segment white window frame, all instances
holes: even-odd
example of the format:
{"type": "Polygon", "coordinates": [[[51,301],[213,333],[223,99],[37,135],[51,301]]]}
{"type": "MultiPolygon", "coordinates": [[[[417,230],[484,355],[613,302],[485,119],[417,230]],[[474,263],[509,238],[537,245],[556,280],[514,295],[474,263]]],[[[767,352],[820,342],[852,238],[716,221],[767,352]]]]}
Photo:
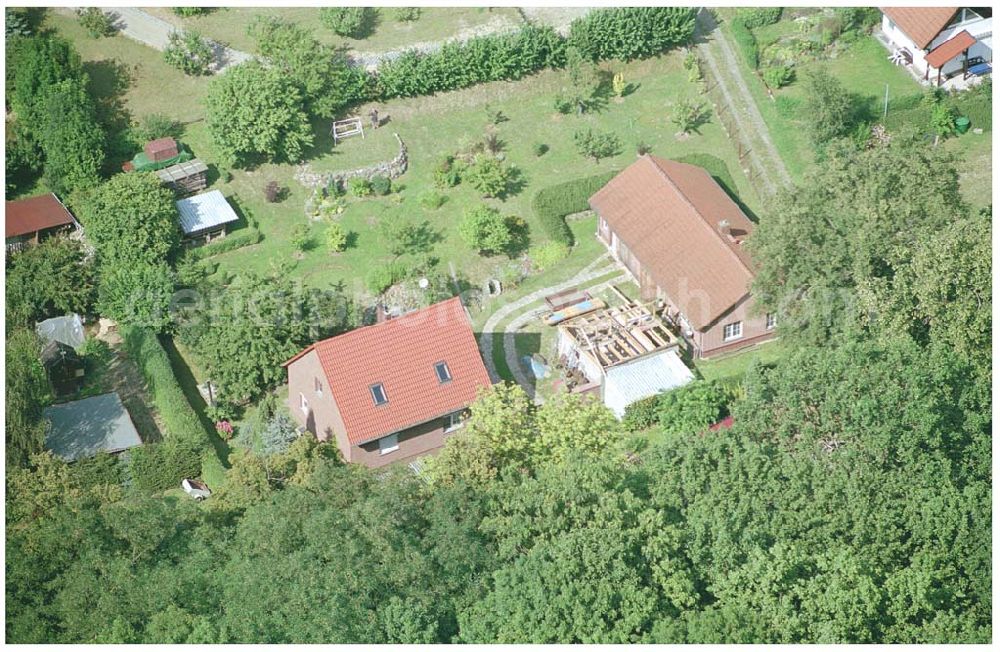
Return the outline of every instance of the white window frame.
{"type": "Polygon", "coordinates": [[[766,329],[771,330],[775,328],[777,323],[777,317],[776,313],[766,313],[766,329]]]}
{"type": "Polygon", "coordinates": [[[314,377],[314,388],[315,392],[318,397],[322,397],[323,393],[323,389],[322,382],[316,377],[314,377]]]}
{"type": "Polygon", "coordinates": [[[398,433],[394,433],[378,439],[379,453],[381,455],[385,455],[399,450],[398,433]]]}
{"type": "Polygon", "coordinates": [[[723,329],[723,341],[727,342],[739,339],[743,336],[742,329],[742,320],[728,324],[726,324],[723,329]],[[729,333],[732,328],[735,332],[732,334],[726,334],[729,333]]]}
{"type": "Polygon", "coordinates": [[[464,411],[459,411],[446,415],[444,418],[445,425],[444,426],[444,432],[447,433],[452,432],[465,426],[464,411]]]}
{"type": "Polygon", "coordinates": [[[304,394],[300,392],[300,408],[303,413],[308,416],[309,412],[309,404],[308,400],[304,394]]]}
{"type": "Polygon", "coordinates": [[[388,404],[389,401],[387,392],[385,389],[384,384],[380,383],[375,383],[370,386],[370,392],[373,402],[376,407],[388,404]],[[379,402],[375,394],[375,390],[377,387],[380,388],[381,393],[384,399],[383,401],[379,402]]]}

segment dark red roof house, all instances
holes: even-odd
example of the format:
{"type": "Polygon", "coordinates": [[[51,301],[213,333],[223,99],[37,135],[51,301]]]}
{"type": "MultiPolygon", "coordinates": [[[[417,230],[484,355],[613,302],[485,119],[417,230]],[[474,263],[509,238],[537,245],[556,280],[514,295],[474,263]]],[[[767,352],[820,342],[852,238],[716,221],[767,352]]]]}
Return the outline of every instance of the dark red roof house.
{"type": "Polygon", "coordinates": [[[79,225],[74,217],[53,193],[49,193],[20,200],[6,201],[5,210],[5,235],[7,252],[17,251],[32,244],[39,244],[41,237],[79,225]]]}
{"type": "Polygon", "coordinates": [[[430,453],[442,446],[447,435],[461,427],[465,410],[475,399],[479,390],[491,384],[473,333],[469,317],[459,298],[454,298],[394,319],[358,329],[311,345],[284,364],[288,371],[289,407],[295,418],[321,441],[335,440],[345,461],[376,467],[430,453]]]}

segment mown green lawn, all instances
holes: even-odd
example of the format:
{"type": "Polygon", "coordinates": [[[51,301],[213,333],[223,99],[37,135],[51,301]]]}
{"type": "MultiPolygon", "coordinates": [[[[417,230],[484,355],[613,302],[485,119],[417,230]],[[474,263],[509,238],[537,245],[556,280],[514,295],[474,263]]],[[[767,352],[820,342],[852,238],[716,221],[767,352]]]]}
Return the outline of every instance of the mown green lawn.
{"type": "Polygon", "coordinates": [[[970,131],[963,135],[945,140],[941,146],[956,155],[960,187],[964,199],[974,208],[982,208],[992,204],[992,132],[977,134],[970,131]]]}
{"type": "MultiPolygon", "coordinates": [[[[769,130],[772,139],[793,178],[798,181],[815,159],[815,152],[809,141],[802,113],[807,93],[805,80],[809,72],[821,68],[829,72],[842,83],[848,92],[856,94],[860,104],[868,108],[874,118],[879,117],[887,83],[889,87],[890,107],[892,99],[921,92],[921,87],[905,70],[889,63],[885,49],[872,37],[867,36],[860,39],[835,58],[802,62],[795,67],[796,79],[792,84],[773,92],[773,99],[769,96],[766,86],[756,72],[750,69],[737,51],[737,58],[740,70],[769,130]]],[[[797,29],[791,21],[785,19],[775,24],[753,31],[759,42],[767,43],[787,34],[795,33],[797,29]]],[[[728,22],[722,22],[721,28],[731,34],[728,22]]],[[[732,15],[730,10],[720,10],[723,16],[732,15]]]]}
{"type": "Polygon", "coordinates": [[[459,36],[471,35],[472,31],[490,25],[518,26],[525,22],[514,7],[455,7],[423,8],[418,20],[407,22],[397,21],[389,7],[379,8],[373,31],[363,39],[346,38],[336,34],[322,23],[318,7],[262,7],[248,8],[226,7],[218,8],[206,15],[184,18],[177,16],[167,7],[152,7],[144,10],[180,27],[196,30],[205,36],[226,44],[235,49],[250,52],[255,52],[254,42],[247,34],[247,29],[256,15],[272,15],[312,30],[320,42],[360,52],[378,52],[405,47],[420,43],[432,42],[459,36]]]}

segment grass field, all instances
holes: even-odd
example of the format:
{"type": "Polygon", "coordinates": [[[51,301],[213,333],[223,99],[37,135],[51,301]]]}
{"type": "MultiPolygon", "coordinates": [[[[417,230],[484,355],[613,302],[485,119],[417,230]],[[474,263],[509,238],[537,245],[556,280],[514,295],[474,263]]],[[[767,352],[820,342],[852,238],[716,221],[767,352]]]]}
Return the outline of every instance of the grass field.
{"type": "Polygon", "coordinates": [[[255,52],[254,42],[247,34],[247,29],[256,15],[272,15],[312,30],[320,42],[358,52],[379,52],[461,36],[465,38],[486,27],[515,27],[525,23],[514,7],[473,7],[423,8],[418,20],[406,22],[397,21],[389,7],[379,8],[373,31],[363,39],[346,38],[336,34],[321,22],[318,7],[268,7],[246,8],[228,7],[218,8],[205,15],[185,18],[178,17],[166,6],[143,9],[179,27],[196,30],[205,36],[238,50],[255,52]]]}
{"type": "Polygon", "coordinates": [[[964,135],[945,140],[941,146],[958,156],[959,183],[964,199],[974,208],[982,208],[992,204],[992,132],[977,134],[970,131],[964,135]]]}
{"type": "MultiPolygon", "coordinates": [[[[698,92],[687,80],[677,53],[629,64],[605,64],[606,71],[622,71],[635,90],[622,100],[607,98],[599,111],[581,116],[557,114],[552,105],[556,94],[567,82],[564,71],[546,71],[519,82],[499,82],[430,97],[400,99],[377,105],[379,112],[390,120],[380,129],[331,147],[327,124],[316,123],[315,145],[307,155],[307,164],[315,171],[351,169],[389,158],[397,153],[393,132],[398,132],[409,148],[409,171],[396,182],[401,190],[386,197],[350,200],[340,220],[353,235],[353,246],[335,256],[318,243],[326,225],[307,221],[302,209],[309,192],[293,178],[297,165],[265,164],[251,170],[232,170],[231,180],[223,169],[211,185],[236,201],[265,237],[260,244],[214,257],[221,271],[251,270],[265,273],[278,264],[291,266],[290,273],[312,287],[325,287],[344,282],[349,290],[359,290],[366,271],[390,258],[378,236],[378,222],[394,218],[428,223],[439,239],[431,253],[446,264],[450,263],[475,286],[494,273],[505,257],[480,257],[458,237],[457,226],[465,210],[482,202],[499,207],[502,212],[523,217],[528,223],[532,244],[544,239],[530,209],[530,199],[540,187],[625,166],[635,159],[636,143],[646,142],[656,154],[669,157],[707,152],[725,161],[736,184],[736,192],[755,208],[746,180],[740,175],[732,147],[717,124],[702,125],[699,134],[679,140],[669,119],[669,103],[698,92]],[[502,110],[507,120],[496,126],[507,162],[519,170],[520,189],[503,201],[482,199],[467,183],[446,191],[447,203],[434,211],[422,207],[419,196],[432,188],[433,169],[440,159],[483,137],[488,123],[487,107],[502,110]],[[573,144],[573,132],[587,127],[614,132],[622,142],[620,153],[597,164],[580,156],[573,144]],[[291,243],[292,227],[307,223],[318,245],[299,256],[291,243]],[[264,202],[263,187],[274,180],[290,191],[284,201],[274,204],[264,202]],[[541,158],[533,153],[535,143],[545,143],[551,149],[541,158]]],[[[183,142],[212,167],[220,163],[204,122],[202,104],[210,79],[186,77],[163,63],[160,53],[121,37],[91,40],[71,17],[49,14],[48,23],[75,43],[92,75],[94,91],[107,103],[117,104],[134,119],[153,113],[162,113],[184,124],[183,142]]],[[[366,116],[369,106],[361,106],[356,113],[366,116]]]]}

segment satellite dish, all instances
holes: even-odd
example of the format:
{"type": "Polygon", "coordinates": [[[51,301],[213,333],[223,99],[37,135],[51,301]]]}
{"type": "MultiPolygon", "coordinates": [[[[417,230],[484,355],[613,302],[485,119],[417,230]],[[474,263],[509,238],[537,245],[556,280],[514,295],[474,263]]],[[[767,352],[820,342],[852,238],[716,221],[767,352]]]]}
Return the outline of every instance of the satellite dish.
{"type": "Polygon", "coordinates": [[[421,289],[427,289],[429,286],[429,282],[427,278],[423,278],[419,279],[418,284],[421,289]]]}

